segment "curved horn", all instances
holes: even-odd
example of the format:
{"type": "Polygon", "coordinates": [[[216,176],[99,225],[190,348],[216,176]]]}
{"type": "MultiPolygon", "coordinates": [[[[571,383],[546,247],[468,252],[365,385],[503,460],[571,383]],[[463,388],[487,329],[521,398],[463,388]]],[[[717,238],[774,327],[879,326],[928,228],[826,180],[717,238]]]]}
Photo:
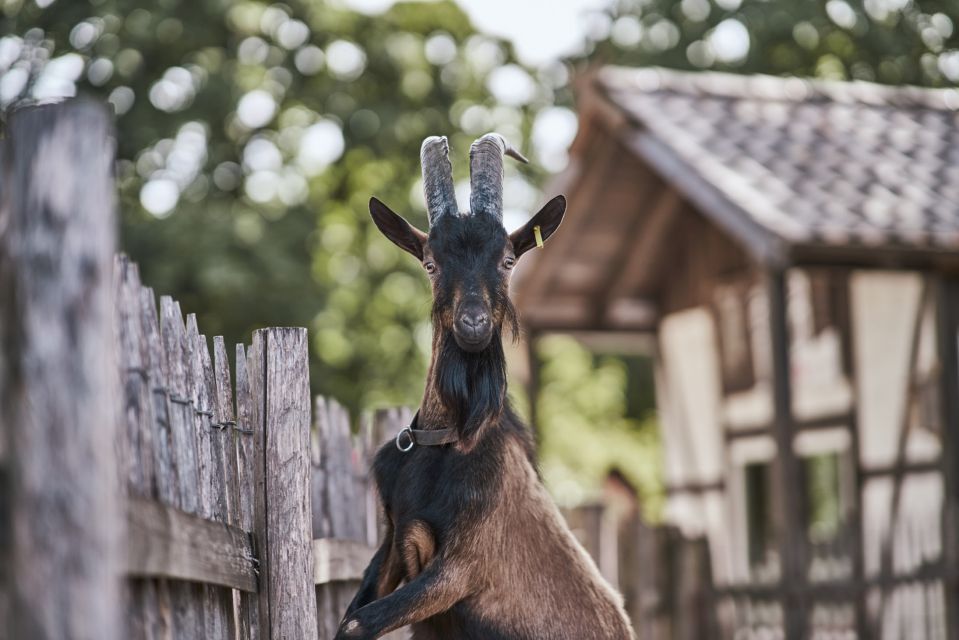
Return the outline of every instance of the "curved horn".
{"type": "Polygon", "coordinates": [[[430,136],[423,141],[420,154],[426,203],[430,226],[440,217],[444,215],[456,215],[457,207],[451,165],[449,159],[449,148],[447,138],[439,136],[430,136]]]}
{"type": "Polygon", "coordinates": [[[502,135],[495,133],[488,133],[478,139],[471,145],[470,152],[471,193],[470,202],[472,214],[487,213],[502,221],[503,171],[503,156],[507,155],[527,164],[528,160],[513,148],[509,144],[502,135]]]}

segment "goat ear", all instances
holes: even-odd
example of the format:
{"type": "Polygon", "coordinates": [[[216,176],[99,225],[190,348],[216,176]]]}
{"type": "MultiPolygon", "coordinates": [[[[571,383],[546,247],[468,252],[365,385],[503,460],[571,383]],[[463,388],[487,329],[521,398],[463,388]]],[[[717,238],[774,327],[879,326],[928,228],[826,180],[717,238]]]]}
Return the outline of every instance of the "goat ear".
{"type": "Polygon", "coordinates": [[[566,208],[566,199],[562,194],[552,199],[522,227],[513,232],[510,236],[516,258],[537,245],[535,228],[539,227],[541,239],[544,242],[556,231],[563,219],[566,208]]]}
{"type": "Polygon", "coordinates": [[[427,241],[427,235],[412,225],[382,202],[373,196],[369,204],[371,217],[379,230],[392,242],[422,261],[424,256],[424,248],[427,241]]]}

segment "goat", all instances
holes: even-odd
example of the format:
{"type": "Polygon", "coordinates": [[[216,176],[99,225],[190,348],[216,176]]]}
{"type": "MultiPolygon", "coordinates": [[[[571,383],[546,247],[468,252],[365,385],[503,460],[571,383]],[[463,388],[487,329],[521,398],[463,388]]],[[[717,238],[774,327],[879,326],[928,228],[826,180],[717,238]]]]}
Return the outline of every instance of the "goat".
{"type": "Polygon", "coordinates": [[[478,138],[470,148],[471,213],[459,214],[456,204],[446,137],[429,137],[422,144],[421,157],[430,233],[418,230],[376,198],[370,200],[370,214],[382,234],[421,261],[432,284],[432,354],[423,401],[412,424],[378,451],[372,469],[387,520],[385,539],[367,567],[361,584],[340,625],[336,640],[370,639],[409,624],[415,639],[624,640],[634,637],[619,595],[607,584],[566,525],[539,478],[532,435],[509,406],[502,336],[505,329],[517,334],[517,317],[509,297],[510,275],[517,260],[531,248],[546,241],[560,225],[567,205],[564,196],[554,197],[523,227],[507,235],[502,222],[503,164],[505,154],[527,161],[495,132],[478,138]]]}

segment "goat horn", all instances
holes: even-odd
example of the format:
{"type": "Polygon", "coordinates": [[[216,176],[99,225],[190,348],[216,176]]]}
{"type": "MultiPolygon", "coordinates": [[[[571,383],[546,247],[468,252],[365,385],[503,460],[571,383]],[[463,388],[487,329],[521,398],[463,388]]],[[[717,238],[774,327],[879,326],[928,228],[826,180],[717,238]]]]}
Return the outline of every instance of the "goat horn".
{"type": "Polygon", "coordinates": [[[451,164],[449,160],[449,146],[446,136],[431,136],[423,140],[420,154],[426,203],[430,226],[443,215],[456,215],[457,209],[451,164]]]}
{"type": "Polygon", "coordinates": [[[503,157],[507,155],[524,163],[528,163],[527,159],[510,145],[501,134],[487,133],[472,143],[470,151],[471,196],[470,203],[472,214],[484,213],[492,215],[502,222],[503,206],[503,184],[504,174],[503,157]]]}

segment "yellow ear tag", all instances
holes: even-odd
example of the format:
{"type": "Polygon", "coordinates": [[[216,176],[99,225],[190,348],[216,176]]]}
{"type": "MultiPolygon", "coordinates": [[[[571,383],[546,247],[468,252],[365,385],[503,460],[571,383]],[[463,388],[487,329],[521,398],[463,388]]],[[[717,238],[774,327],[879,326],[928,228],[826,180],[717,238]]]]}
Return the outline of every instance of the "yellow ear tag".
{"type": "Polygon", "coordinates": [[[536,245],[537,247],[542,248],[544,247],[544,242],[541,233],[541,227],[537,224],[533,229],[536,245]]]}

